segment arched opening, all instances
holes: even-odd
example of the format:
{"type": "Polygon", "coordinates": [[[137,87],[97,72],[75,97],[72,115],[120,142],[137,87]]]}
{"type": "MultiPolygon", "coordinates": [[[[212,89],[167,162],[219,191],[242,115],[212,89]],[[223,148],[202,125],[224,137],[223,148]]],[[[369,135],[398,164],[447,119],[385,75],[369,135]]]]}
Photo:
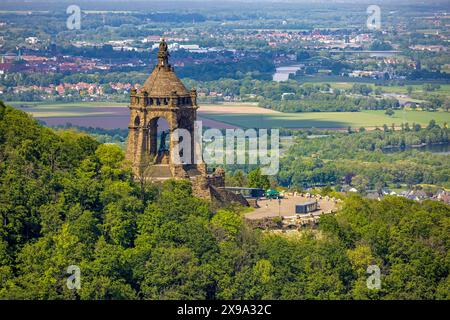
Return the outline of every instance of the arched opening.
{"type": "Polygon", "coordinates": [[[134,122],[134,126],[136,127],[140,126],[140,117],[138,116],[136,116],[134,122]]]}
{"type": "Polygon", "coordinates": [[[170,150],[170,134],[169,125],[166,119],[162,118],[158,118],[157,123],[157,134],[158,138],[157,140],[158,152],[162,152],[165,151],[169,152],[170,150]]]}
{"type": "Polygon", "coordinates": [[[170,128],[166,118],[158,117],[151,120],[149,124],[149,133],[150,137],[149,141],[150,145],[149,148],[151,157],[155,160],[155,164],[169,164],[170,154],[170,128]]]}

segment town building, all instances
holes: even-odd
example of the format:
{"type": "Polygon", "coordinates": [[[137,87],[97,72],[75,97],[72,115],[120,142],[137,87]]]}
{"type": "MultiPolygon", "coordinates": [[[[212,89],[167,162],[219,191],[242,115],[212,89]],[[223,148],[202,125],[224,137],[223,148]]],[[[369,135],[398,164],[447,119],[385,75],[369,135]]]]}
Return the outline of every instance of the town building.
{"type": "Polygon", "coordinates": [[[312,201],[309,201],[304,203],[298,204],[296,204],[295,209],[295,213],[298,214],[305,214],[313,212],[318,210],[318,201],[316,200],[312,201]]]}

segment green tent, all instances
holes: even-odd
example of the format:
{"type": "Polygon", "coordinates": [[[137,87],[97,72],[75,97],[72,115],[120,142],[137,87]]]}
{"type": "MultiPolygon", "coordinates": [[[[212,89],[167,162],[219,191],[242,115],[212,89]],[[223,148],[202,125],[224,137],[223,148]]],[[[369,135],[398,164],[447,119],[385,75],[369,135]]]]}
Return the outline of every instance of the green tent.
{"type": "Polygon", "coordinates": [[[266,190],[265,194],[266,198],[279,198],[280,194],[277,190],[271,189],[267,189],[269,190],[266,190]]]}

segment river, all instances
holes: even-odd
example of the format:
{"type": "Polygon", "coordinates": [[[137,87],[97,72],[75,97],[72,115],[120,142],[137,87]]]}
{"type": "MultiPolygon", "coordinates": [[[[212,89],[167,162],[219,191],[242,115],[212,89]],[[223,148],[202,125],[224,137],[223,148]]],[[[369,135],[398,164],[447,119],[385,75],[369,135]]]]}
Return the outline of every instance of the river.
{"type": "Polygon", "coordinates": [[[445,143],[443,144],[437,144],[427,145],[420,147],[409,147],[409,146],[404,148],[396,147],[395,148],[383,149],[384,154],[385,153],[391,153],[402,152],[414,149],[415,150],[426,152],[430,152],[436,154],[441,154],[450,155],[450,143],[445,143]]]}

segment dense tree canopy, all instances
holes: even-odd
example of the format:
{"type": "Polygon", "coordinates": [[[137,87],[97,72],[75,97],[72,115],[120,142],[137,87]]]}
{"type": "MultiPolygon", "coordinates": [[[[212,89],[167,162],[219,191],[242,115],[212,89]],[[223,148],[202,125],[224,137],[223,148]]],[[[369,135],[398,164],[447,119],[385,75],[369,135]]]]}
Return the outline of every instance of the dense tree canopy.
{"type": "Polygon", "coordinates": [[[417,203],[401,198],[388,198],[380,202],[354,197],[347,199],[343,209],[335,216],[322,217],[319,229],[303,231],[291,237],[250,229],[244,221],[241,209],[232,207],[213,210],[206,201],[193,197],[190,182],[170,180],[158,185],[148,184],[145,188],[145,199],[140,198],[141,190],[133,181],[122,152],[116,145],[101,145],[88,136],[71,131],[53,131],[41,126],[24,113],[0,104],[0,211],[2,222],[0,228],[0,298],[5,299],[353,299],[405,299],[446,299],[450,297],[449,281],[450,207],[434,202],[417,203]],[[368,265],[377,265],[381,270],[381,290],[369,290],[366,285],[368,265]],[[67,268],[73,264],[81,269],[81,286],[79,290],[71,290],[66,286],[67,268]]]}
{"type": "Polygon", "coordinates": [[[371,132],[347,133],[338,133],[328,136],[311,139],[304,137],[298,137],[293,145],[282,159],[280,172],[278,176],[279,183],[286,186],[306,186],[326,184],[338,184],[342,182],[342,178],[349,174],[358,175],[368,180],[369,186],[373,187],[378,183],[401,183],[411,185],[424,183],[450,186],[450,169],[447,155],[437,154],[409,149],[407,147],[449,142],[449,128],[441,128],[431,121],[429,127],[421,129],[419,124],[404,125],[403,130],[393,131],[386,125],[384,130],[375,130],[371,132]],[[388,152],[392,149],[405,152],[388,152]]]}

